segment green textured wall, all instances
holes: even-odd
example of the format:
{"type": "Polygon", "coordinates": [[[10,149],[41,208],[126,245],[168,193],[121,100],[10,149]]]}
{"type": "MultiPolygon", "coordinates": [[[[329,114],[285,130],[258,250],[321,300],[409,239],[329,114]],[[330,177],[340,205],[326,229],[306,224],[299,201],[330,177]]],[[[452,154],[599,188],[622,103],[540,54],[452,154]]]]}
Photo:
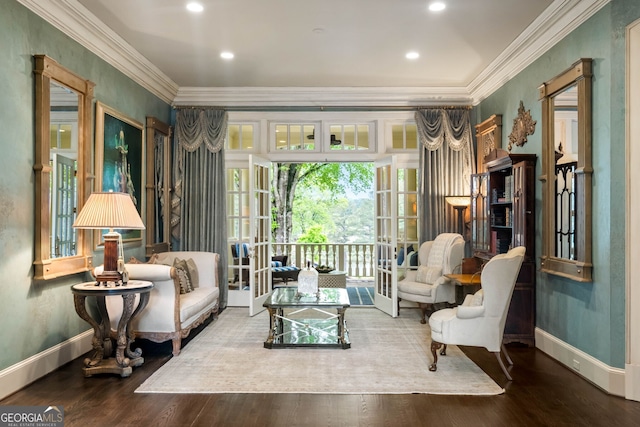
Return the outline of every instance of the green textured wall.
{"type": "MultiPolygon", "coordinates": [[[[0,0],[0,112],[0,151],[0,248],[0,312],[2,316],[0,331],[0,342],[5,343],[0,355],[0,370],[17,363],[89,329],[88,324],[79,318],[74,309],[72,296],[69,288],[71,284],[86,280],[87,276],[77,275],[58,280],[34,283],[32,279],[32,265],[34,253],[34,175],[33,170],[35,145],[34,140],[34,88],[32,55],[46,54],[76,73],[96,83],[95,99],[142,123],[147,115],[153,115],[166,122],[170,120],[170,106],[137,84],[31,12],[14,0],[0,0]]],[[[144,247],[140,246],[125,249],[128,256],[144,257],[144,247]]],[[[96,253],[94,264],[101,263],[101,253],[96,253]]]]}
{"type": "MultiPolygon", "coordinates": [[[[625,26],[640,17],[640,3],[633,0],[618,0],[608,5],[489,97],[478,106],[479,120],[484,120],[492,114],[503,114],[503,148],[506,144],[521,99],[537,124],[535,134],[529,137],[526,146],[514,148],[514,152],[523,152],[541,155],[541,103],[538,99],[537,89],[539,85],[565,70],[582,56],[594,59],[593,95],[593,247],[594,281],[590,283],[580,283],[550,275],[539,273],[537,277],[537,327],[613,367],[624,368],[625,358],[625,216],[624,208],[625,182],[625,26]]],[[[536,191],[536,255],[539,260],[541,244],[541,188],[538,180],[536,191]]],[[[538,158],[537,171],[539,176],[542,160],[538,158]]]]}

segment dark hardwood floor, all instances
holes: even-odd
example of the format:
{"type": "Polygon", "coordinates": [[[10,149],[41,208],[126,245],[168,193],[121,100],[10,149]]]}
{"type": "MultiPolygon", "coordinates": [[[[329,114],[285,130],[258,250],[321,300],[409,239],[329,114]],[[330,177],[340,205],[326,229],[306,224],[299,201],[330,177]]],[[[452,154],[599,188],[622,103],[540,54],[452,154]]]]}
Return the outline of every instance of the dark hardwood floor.
{"type": "Polygon", "coordinates": [[[60,405],[64,407],[65,426],[353,426],[590,426],[640,426],[640,403],[608,395],[536,349],[510,346],[510,354],[516,365],[511,369],[512,382],[506,381],[493,355],[482,349],[462,348],[466,354],[505,389],[505,393],[497,396],[446,396],[415,394],[395,395],[241,394],[135,394],[135,389],[171,357],[171,343],[159,344],[142,341],[137,345],[144,349],[145,365],[134,369],[131,378],[121,378],[116,375],[100,375],[86,379],[81,372],[83,356],[67,364],[25,388],[0,401],[0,405],[60,405]]]}

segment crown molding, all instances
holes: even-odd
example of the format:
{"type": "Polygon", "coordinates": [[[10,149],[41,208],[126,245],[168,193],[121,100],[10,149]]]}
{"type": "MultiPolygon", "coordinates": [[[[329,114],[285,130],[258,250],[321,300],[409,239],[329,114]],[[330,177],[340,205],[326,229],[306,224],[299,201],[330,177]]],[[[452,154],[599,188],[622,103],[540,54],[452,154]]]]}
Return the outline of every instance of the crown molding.
{"type": "Polygon", "coordinates": [[[274,107],[278,106],[295,107],[311,106],[326,107],[413,107],[449,104],[454,105],[469,105],[471,101],[466,88],[446,87],[304,87],[235,87],[219,88],[197,87],[181,87],[174,101],[173,106],[208,106],[212,105],[230,107],[246,107],[259,106],[274,107]]]}
{"type": "Polygon", "coordinates": [[[556,0],[530,25],[486,68],[470,83],[467,89],[472,99],[472,104],[476,105],[498,89],[541,56],[567,35],[609,3],[612,0],[556,0]]]}
{"type": "Polygon", "coordinates": [[[556,0],[487,67],[467,87],[337,87],[329,88],[271,87],[180,87],[90,12],[76,0],[17,0],[22,4],[161,99],[176,106],[193,105],[289,107],[306,106],[392,106],[476,105],[494,92],[538,58],[568,34],[612,0],[556,0]]]}
{"type": "Polygon", "coordinates": [[[165,102],[171,103],[178,91],[178,85],[174,82],[124,40],[98,19],[76,0],[16,0],[20,3],[80,44],[114,67],[165,102]]]}

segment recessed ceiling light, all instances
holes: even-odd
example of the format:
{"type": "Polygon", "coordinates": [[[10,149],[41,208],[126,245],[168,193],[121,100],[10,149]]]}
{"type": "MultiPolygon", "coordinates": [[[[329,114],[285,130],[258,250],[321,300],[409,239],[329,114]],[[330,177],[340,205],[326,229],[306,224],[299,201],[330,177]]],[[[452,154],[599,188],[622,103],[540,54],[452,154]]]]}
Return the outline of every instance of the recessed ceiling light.
{"type": "Polygon", "coordinates": [[[191,2],[186,5],[187,10],[188,10],[192,12],[202,12],[204,8],[200,3],[192,2],[191,2]]]}
{"type": "Polygon", "coordinates": [[[408,52],[405,56],[406,58],[411,60],[418,59],[420,55],[419,54],[418,52],[412,51],[410,52],[408,52]]]}
{"type": "Polygon", "coordinates": [[[234,58],[234,54],[232,52],[224,51],[226,52],[222,52],[220,55],[221,58],[229,60],[234,58]]]}
{"type": "Polygon", "coordinates": [[[435,12],[444,10],[446,7],[445,3],[443,2],[434,2],[430,4],[429,5],[429,10],[435,12]]]}

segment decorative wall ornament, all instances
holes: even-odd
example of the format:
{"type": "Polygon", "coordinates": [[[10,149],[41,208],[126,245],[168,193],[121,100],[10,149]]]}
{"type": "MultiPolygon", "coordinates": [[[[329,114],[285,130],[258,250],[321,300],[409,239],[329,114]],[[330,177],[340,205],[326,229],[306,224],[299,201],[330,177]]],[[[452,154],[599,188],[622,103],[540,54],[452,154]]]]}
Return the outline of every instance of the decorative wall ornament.
{"type": "Polygon", "coordinates": [[[527,141],[527,136],[533,134],[535,130],[536,121],[531,118],[530,110],[525,112],[523,102],[521,99],[518,111],[518,115],[514,120],[513,128],[511,133],[508,138],[509,139],[508,150],[510,152],[514,144],[518,146],[523,146],[527,141]]]}

